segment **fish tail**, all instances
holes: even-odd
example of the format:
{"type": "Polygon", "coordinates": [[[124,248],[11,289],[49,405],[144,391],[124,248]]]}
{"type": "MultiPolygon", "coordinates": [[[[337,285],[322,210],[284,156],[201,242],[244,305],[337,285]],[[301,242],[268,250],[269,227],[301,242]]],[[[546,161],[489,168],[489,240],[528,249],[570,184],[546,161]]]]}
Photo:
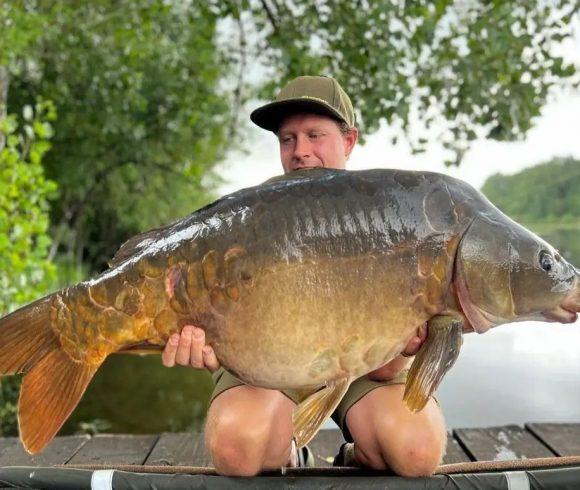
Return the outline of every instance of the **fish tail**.
{"type": "Polygon", "coordinates": [[[52,328],[50,316],[52,295],[41,299],[10,314],[0,320],[0,375],[24,373],[18,405],[18,420],[21,439],[26,450],[33,454],[42,450],[56,434],[78,403],[88,384],[98,367],[76,362],[62,349],[59,339],[52,328]]]}

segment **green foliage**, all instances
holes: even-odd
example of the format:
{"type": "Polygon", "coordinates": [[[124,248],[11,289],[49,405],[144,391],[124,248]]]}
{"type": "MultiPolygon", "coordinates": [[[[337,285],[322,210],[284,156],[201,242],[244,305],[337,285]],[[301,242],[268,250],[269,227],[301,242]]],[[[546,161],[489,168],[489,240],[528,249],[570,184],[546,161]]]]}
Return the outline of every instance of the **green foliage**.
{"type": "Polygon", "coordinates": [[[572,17],[578,14],[580,3],[569,0],[546,2],[521,0],[457,2],[450,0],[393,1],[325,0],[262,0],[218,3],[233,19],[248,16],[246,30],[251,30],[259,41],[249,56],[254,56],[268,69],[269,79],[260,94],[268,99],[280,88],[280,82],[302,74],[327,74],[336,77],[353,99],[363,133],[375,132],[382,122],[401,126],[416,151],[422,151],[428,142],[422,127],[436,126],[443,144],[454,152],[454,158],[448,164],[458,164],[473,139],[483,137],[504,141],[521,138],[532,125],[553,86],[569,83],[578,86],[579,80],[574,66],[566,66],[561,57],[554,54],[553,47],[572,35],[572,17]]]}
{"type": "Polygon", "coordinates": [[[200,1],[189,5],[152,0],[144,2],[102,0],[94,2],[63,1],[36,3],[35,14],[51,20],[37,43],[38,49],[21,55],[34,61],[30,70],[12,78],[8,107],[18,108],[33,95],[42,95],[54,101],[61,116],[55,124],[53,146],[44,161],[48,176],[57,182],[62,191],[52,210],[52,232],[60,253],[66,255],[72,263],[88,262],[93,270],[102,268],[123,240],[136,233],[187,214],[208,201],[218,180],[211,170],[223,157],[235,134],[229,123],[233,107],[219,82],[228,74],[228,64],[221,56],[215,42],[216,18],[200,1]]]}
{"type": "Polygon", "coordinates": [[[39,14],[34,8],[32,2],[16,0],[10,2],[2,1],[0,7],[0,66],[9,66],[12,73],[19,73],[24,69],[25,61],[24,57],[27,53],[34,45],[43,32],[47,18],[39,14]]]}
{"type": "Polygon", "coordinates": [[[548,231],[542,231],[541,228],[533,224],[530,225],[530,229],[539,234],[557,249],[565,259],[577,267],[580,265],[580,221],[576,225],[575,229],[569,228],[570,229],[560,228],[553,228],[548,231]]]}
{"type": "Polygon", "coordinates": [[[15,436],[18,434],[17,423],[17,402],[20,383],[20,379],[17,375],[10,377],[0,377],[0,437],[15,436]]]}
{"type": "Polygon", "coordinates": [[[48,139],[53,135],[49,121],[55,121],[55,112],[53,104],[47,101],[37,103],[34,111],[30,106],[26,106],[23,112],[22,132],[19,132],[17,118],[12,115],[3,120],[0,128],[6,136],[6,146],[0,153],[0,313],[5,313],[18,305],[36,298],[46,291],[54,275],[54,266],[46,259],[51,240],[48,234],[49,218],[49,199],[56,197],[56,184],[45,177],[41,162],[43,155],[51,148],[48,139]]]}
{"type": "Polygon", "coordinates": [[[494,174],[487,179],[482,188],[482,192],[497,206],[508,215],[518,221],[529,223],[540,222],[580,222],[580,194],[578,190],[580,186],[580,161],[570,158],[557,158],[550,161],[524,170],[513,175],[494,174]]]}

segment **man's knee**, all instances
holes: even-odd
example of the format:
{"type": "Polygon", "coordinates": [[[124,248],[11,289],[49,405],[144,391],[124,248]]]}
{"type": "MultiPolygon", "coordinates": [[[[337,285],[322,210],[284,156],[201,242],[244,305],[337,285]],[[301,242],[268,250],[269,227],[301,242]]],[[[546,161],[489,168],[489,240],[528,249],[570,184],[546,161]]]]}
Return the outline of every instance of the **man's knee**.
{"type": "Polygon", "coordinates": [[[242,396],[233,396],[236,389],[231,389],[231,393],[220,395],[210,407],[205,432],[206,446],[215,467],[219,474],[238,476],[253,476],[269,465],[280,466],[285,463],[284,458],[288,456],[283,452],[289,448],[291,437],[291,407],[286,407],[283,400],[279,405],[276,401],[270,403],[265,400],[246,399],[242,396]],[[284,425],[289,425],[288,438],[284,437],[284,425]],[[288,410],[288,417],[283,416],[288,410]],[[260,404],[265,401],[265,406],[260,404]],[[275,439],[274,445],[271,439],[275,439]]]}
{"type": "Polygon", "coordinates": [[[359,447],[357,457],[360,457],[362,463],[375,469],[384,469],[389,468],[397,474],[406,477],[417,477],[431,475],[440,463],[444,454],[446,439],[446,434],[437,427],[421,426],[400,427],[377,427],[376,439],[372,445],[359,447]]]}
{"type": "Polygon", "coordinates": [[[231,414],[222,414],[225,416],[217,417],[211,426],[207,424],[205,434],[206,446],[215,467],[220,474],[243,476],[253,476],[261,470],[264,457],[264,452],[267,441],[268,429],[269,424],[265,421],[253,421],[252,425],[248,425],[243,416],[236,417],[231,414]]]}
{"type": "Polygon", "coordinates": [[[432,474],[441,462],[443,456],[445,444],[445,437],[441,437],[434,434],[425,434],[424,436],[419,432],[407,437],[387,438],[381,438],[380,442],[381,454],[383,458],[391,469],[399,475],[407,477],[413,477],[428,476],[432,474]]]}
{"type": "Polygon", "coordinates": [[[410,412],[403,401],[404,385],[390,385],[373,390],[358,401],[347,413],[346,419],[348,427],[355,441],[355,457],[362,465],[381,470],[389,468],[401,476],[423,476],[432,474],[442,459],[446,442],[446,432],[444,420],[439,406],[434,400],[430,400],[422,411],[415,413],[410,412]]]}

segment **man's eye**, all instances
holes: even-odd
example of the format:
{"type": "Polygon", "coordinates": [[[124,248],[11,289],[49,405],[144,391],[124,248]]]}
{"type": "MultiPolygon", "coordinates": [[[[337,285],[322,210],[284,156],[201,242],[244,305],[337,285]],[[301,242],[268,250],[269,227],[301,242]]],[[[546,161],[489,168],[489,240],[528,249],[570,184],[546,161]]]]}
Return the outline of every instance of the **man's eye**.
{"type": "Polygon", "coordinates": [[[312,133],[308,136],[312,139],[316,139],[320,137],[322,135],[319,133],[312,133]]]}

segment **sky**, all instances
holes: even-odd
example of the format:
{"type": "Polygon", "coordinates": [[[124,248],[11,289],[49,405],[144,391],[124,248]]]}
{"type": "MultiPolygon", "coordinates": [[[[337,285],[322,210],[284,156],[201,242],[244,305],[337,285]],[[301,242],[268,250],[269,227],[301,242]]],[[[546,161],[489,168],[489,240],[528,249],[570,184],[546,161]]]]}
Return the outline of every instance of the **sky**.
{"type": "MultiPolygon", "coordinates": [[[[384,126],[377,132],[368,136],[365,144],[356,146],[346,167],[352,170],[375,168],[394,168],[412,170],[427,170],[445,173],[466,181],[477,188],[481,187],[487,177],[498,172],[510,174],[559,156],[565,157],[570,156],[580,159],[580,93],[560,93],[552,95],[551,100],[542,108],[541,115],[535,119],[533,128],[528,132],[524,141],[507,143],[484,140],[476,141],[466,155],[460,167],[445,167],[443,162],[451,156],[440,146],[431,145],[426,153],[413,155],[403,137],[396,145],[391,144],[391,136],[396,134],[394,129],[384,126]]],[[[218,190],[220,195],[228,194],[238,189],[259,184],[271,177],[282,173],[276,138],[273,134],[252,125],[245,143],[246,153],[232,152],[219,168],[218,172],[225,182],[218,190]]],[[[574,22],[574,35],[556,48],[554,53],[562,56],[566,62],[580,64],[580,16],[574,22]]],[[[246,109],[245,117],[248,121],[251,110],[269,101],[252,101],[246,109]]]]}

